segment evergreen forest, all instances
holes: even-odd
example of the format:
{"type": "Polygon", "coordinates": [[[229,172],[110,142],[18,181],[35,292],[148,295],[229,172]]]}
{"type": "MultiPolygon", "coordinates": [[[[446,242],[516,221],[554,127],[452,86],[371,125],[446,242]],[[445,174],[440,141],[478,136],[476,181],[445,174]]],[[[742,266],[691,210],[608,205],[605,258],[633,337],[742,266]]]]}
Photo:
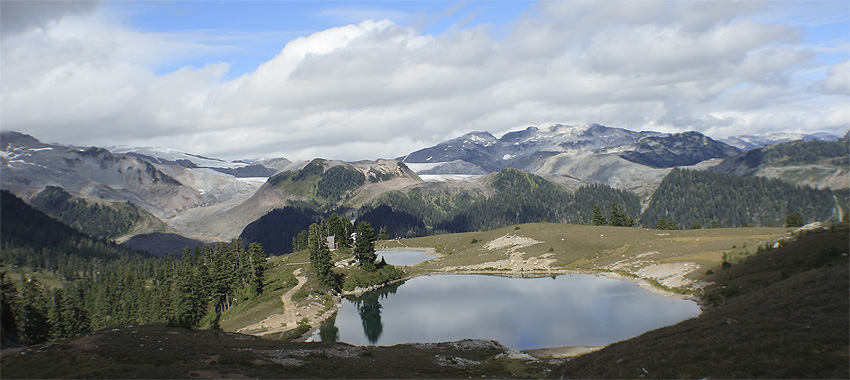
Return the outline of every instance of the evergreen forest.
{"type": "Polygon", "coordinates": [[[792,213],[801,213],[804,222],[835,220],[838,216],[836,201],[832,191],[814,189],[808,186],[798,187],[777,179],[770,179],[759,177],[745,177],[708,171],[699,171],[683,169],[674,169],[664,178],[641,217],[640,221],[645,226],[652,227],[663,218],[663,226],[668,227],[667,223],[672,223],[679,228],[690,228],[695,223],[702,226],[737,227],[750,226],[783,226],[788,215],[792,213]]]}
{"type": "Polygon", "coordinates": [[[130,233],[134,227],[142,223],[149,223],[156,224],[159,230],[165,230],[165,225],[156,218],[129,201],[123,203],[101,204],[74,197],[62,188],[52,186],[48,186],[29,201],[33,206],[65,224],[94,237],[109,239],[113,239],[130,233]]]}
{"type": "Polygon", "coordinates": [[[2,339],[29,344],[75,336],[91,331],[118,326],[159,323],[185,327],[204,325],[216,327],[219,315],[240,301],[259,296],[263,293],[267,257],[261,245],[253,243],[246,247],[238,240],[184,251],[181,261],[171,255],[158,259],[88,236],[58,222],[31,207],[7,191],[2,191],[2,218],[2,281],[2,339]],[[60,279],[61,287],[48,286],[35,276],[38,271],[60,279]],[[23,269],[20,279],[12,278],[7,269],[23,269]]]}
{"type": "MultiPolygon", "coordinates": [[[[636,194],[601,184],[590,184],[579,187],[575,192],[530,173],[510,168],[493,175],[492,184],[495,191],[492,196],[471,192],[450,193],[419,190],[387,193],[376,200],[375,204],[388,206],[395,212],[418,217],[432,233],[481,231],[498,228],[514,224],[543,221],[565,223],[592,223],[594,205],[603,205],[607,208],[614,204],[620,205],[626,214],[636,219],[640,212],[640,199],[636,194]]],[[[390,232],[390,236],[409,237],[406,235],[394,235],[390,232]]],[[[394,227],[387,225],[388,230],[392,231],[394,227]]]]}
{"type": "MultiPolygon", "coordinates": [[[[240,237],[247,242],[259,242],[270,252],[280,254],[306,248],[306,231],[310,225],[328,217],[332,213],[349,216],[356,215],[355,224],[364,221],[386,233],[388,238],[406,238],[438,234],[489,230],[520,223],[548,222],[624,226],[640,225],[649,228],[674,229],[758,226],[784,226],[787,215],[800,212],[805,222],[837,220],[848,202],[847,191],[821,190],[797,186],[775,179],[740,176],[715,172],[674,169],[664,179],[641,213],[641,198],[633,192],[597,183],[582,185],[573,191],[533,174],[510,168],[483,178],[485,188],[458,189],[431,185],[384,193],[358,209],[339,206],[331,213],[329,205],[314,201],[300,202],[273,211],[247,226],[240,237]]],[[[285,172],[288,177],[306,177],[300,172],[285,172]]],[[[337,166],[339,172],[333,176],[343,176],[344,167],[337,166]]],[[[312,163],[303,170],[311,171],[312,163]]]]}

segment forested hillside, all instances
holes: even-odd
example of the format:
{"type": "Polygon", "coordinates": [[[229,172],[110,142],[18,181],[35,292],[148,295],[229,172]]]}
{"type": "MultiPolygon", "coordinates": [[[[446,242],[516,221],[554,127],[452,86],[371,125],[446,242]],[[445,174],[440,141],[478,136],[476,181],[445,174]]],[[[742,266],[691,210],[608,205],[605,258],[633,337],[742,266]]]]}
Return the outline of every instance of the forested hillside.
{"type": "Polygon", "coordinates": [[[824,165],[830,167],[843,167],[847,170],[847,165],[850,164],[850,142],[843,138],[838,141],[821,141],[817,140],[807,141],[794,141],[751,150],[735,157],[730,157],[712,169],[719,172],[743,175],[753,175],[761,168],[768,167],[780,167],[810,165],[824,165]]]}
{"type": "Polygon", "coordinates": [[[400,177],[415,177],[415,174],[402,164],[393,161],[381,160],[374,162],[363,162],[352,164],[339,161],[330,161],[322,159],[314,159],[301,169],[284,171],[273,176],[268,180],[267,185],[272,188],[279,189],[308,201],[314,201],[331,207],[346,199],[352,192],[366,184],[387,181],[400,177]]]}
{"type": "Polygon", "coordinates": [[[223,243],[184,251],[182,260],[178,262],[170,255],[163,259],[157,259],[92,238],[58,222],[31,207],[10,193],[3,190],[0,211],[2,215],[2,276],[3,340],[32,344],[51,339],[67,338],[103,328],[133,324],[166,323],[185,327],[197,326],[206,315],[205,324],[216,324],[218,315],[228,309],[240,299],[248,299],[263,293],[266,256],[260,244],[250,244],[246,250],[238,239],[228,245],[223,243]],[[43,285],[33,273],[55,273],[59,278],[59,286],[51,288],[43,285]],[[21,279],[16,285],[8,272],[9,268],[22,270],[21,279]]]}
{"type": "Polygon", "coordinates": [[[407,212],[395,210],[386,205],[380,205],[376,207],[366,206],[360,210],[360,215],[355,223],[366,222],[374,226],[379,226],[379,228],[384,228],[388,236],[392,238],[401,237],[413,237],[426,235],[428,231],[422,219],[407,212]]]}
{"type": "Polygon", "coordinates": [[[592,223],[592,209],[596,205],[606,209],[615,203],[624,206],[626,213],[635,217],[640,213],[640,202],[639,197],[630,192],[612,188],[606,185],[596,184],[582,186],[574,192],[535,175],[515,169],[506,169],[490,177],[493,194],[489,197],[480,192],[432,193],[421,190],[388,193],[377,199],[374,203],[391,207],[394,211],[416,216],[427,226],[437,232],[462,232],[493,229],[513,224],[542,221],[576,223],[592,223]]]}
{"type": "Polygon", "coordinates": [[[722,227],[738,227],[750,225],[763,226],[783,226],[787,216],[792,213],[801,213],[804,222],[835,220],[838,216],[836,202],[830,190],[818,190],[807,187],[798,187],[780,180],[757,177],[744,177],[707,171],[699,171],[680,169],[674,169],[664,179],[652,197],[651,201],[641,217],[641,223],[651,227],[662,217],[668,221],[673,221],[679,228],[689,228],[696,223],[703,226],[716,225],[722,227]]]}
{"type": "Polygon", "coordinates": [[[270,254],[283,254],[292,252],[293,240],[299,232],[305,230],[312,224],[318,222],[321,218],[321,214],[313,209],[301,207],[287,206],[283,208],[273,210],[246,226],[240,236],[242,240],[248,243],[255,242],[260,243],[270,254]]]}
{"type": "Polygon", "coordinates": [[[810,141],[797,141],[780,144],[764,149],[760,158],[761,164],[782,165],[815,164],[825,160],[830,163],[841,164],[848,164],[848,156],[850,156],[850,146],[845,140],[835,141],[825,141],[814,140],[810,141]]]}
{"type": "Polygon", "coordinates": [[[9,191],[0,191],[0,241],[2,245],[2,260],[4,265],[24,266],[36,269],[45,269],[69,276],[80,269],[81,265],[90,260],[115,260],[124,258],[136,260],[145,257],[139,253],[87,235],[57,221],[28,205],[9,191]]]}
{"type": "Polygon", "coordinates": [[[131,202],[118,202],[107,205],[88,201],[73,196],[62,188],[52,186],[48,186],[34,197],[30,201],[34,207],[44,212],[65,224],[92,236],[107,239],[113,239],[128,234],[139,225],[148,224],[151,231],[165,231],[168,227],[154,216],[140,208],[131,202]]]}
{"type": "MultiPolygon", "coordinates": [[[[422,236],[437,233],[488,230],[514,224],[543,221],[567,223],[592,223],[594,205],[608,211],[614,203],[629,217],[636,219],[640,212],[640,198],[633,193],[601,184],[592,184],[579,187],[575,192],[536,175],[515,169],[507,169],[484,178],[481,186],[454,188],[444,184],[434,184],[385,193],[357,210],[344,207],[328,210],[328,205],[316,202],[297,202],[290,206],[273,210],[246,227],[240,236],[245,242],[259,242],[271,253],[280,254],[292,252],[293,238],[312,224],[334,212],[341,215],[357,215],[356,222],[366,221],[378,230],[384,230],[390,238],[422,236]]],[[[294,186],[300,181],[311,177],[320,184],[318,162],[314,161],[298,173],[285,172],[273,178],[275,185],[294,186]]],[[[335,178],[344,176],[341,170],[335,178]]],[[[331,167],[322,177],[331,172],[331,167]]]]}

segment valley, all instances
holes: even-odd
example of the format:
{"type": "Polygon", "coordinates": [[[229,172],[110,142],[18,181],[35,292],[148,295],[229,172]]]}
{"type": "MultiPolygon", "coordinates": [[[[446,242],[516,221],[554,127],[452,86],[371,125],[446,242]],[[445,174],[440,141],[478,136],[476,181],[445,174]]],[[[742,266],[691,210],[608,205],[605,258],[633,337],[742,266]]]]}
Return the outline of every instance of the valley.
{"type": "MultiPolygon", "coordinates": [[[[847,266],[848,224],[808,226],[804,229],[763,228],[660,232],[645,229],[544,224],[519,225],[492,231],[446,235],[384,242],[381,247],[433,246],[442,256],[405,268],[412,276],[438,272],[527,275],[549,275],[558,271],[608,274],[631,281],[651,282],[656,290],[679,291],[700,300],[704,310],[700,316],[605,347],[571,347],[530,350],[536,357],[484,340],[381,346],[353,346],[342,343],[288,343],[289,339],[310,330],[302,327],[294,334],[263,334],[263,320],[269,321],[262,312],[245,319],[248,310],[281,310],[302,313],[320,300],[303,253],[271,258],[270,283],[285,282],[259,302],[247,302],[222,315],[222,327],[231,331],[246,327],[264,338],[205,330],[190,330],[160,326],[127,326],[94,332],[81,337],[3,352],[3,376],[35,378],[62,376],[128,378],[143,368],[146,377],[340,378],[416,376],[453,379],[459,376],[513,378],[607,377],[630,378],[645,372],[652,377],[797,377],[803,374],[818,377],[842,377],[847,374],[848,307],[846,297],[847,266]],[[662,285],[667,276],[638,278],[651,272],[638,270],[666,263],[700,263],[699,270],[689,271],[684,277],[694,280],[683,288],[662,285]],[[550,268],[476,268],[521,253],[525,256],[544,255],[552,248],[550,268]],[[299,299],[295,311],[281,304],[281,294],[299,299]],[[788,301],[807,299],[789,310],[788,301]],[[291,281],[305,269],[308,277],[291,281]],[[303,289],[308,293],[303,299],[294,295],[303,289]],[[724,257],[732,261],[728,267],[721,264],[724,257]]],[[[325,314],[310,318],[309,324],[319,327],[325,314]]]]}
{"type": "Polygon", "coordinates": [[[850,379],[850,33],[850,1],[574,0],[499,1],[83,0],[0,0],[0,379],[850,379]]]}
{"type": "MultiPolygon", "coordinates": [[[[660,360],[651,354],[702,337],[694,332],[677,336],[679,329],[716,329],[718,314],[729,324],[766,318],[736,302],[763,288],[786,287],[822,273],[833,281],[845,274],[837,269],[845,261],[850,184],[847,180],[848,137],[756,146],[760,140],[747,136],[737,148],[696,132],[676,133],[638,132],[595,125],[532,127],[497,138],[485,132],[471,133],[397,159],[350,162],[320,158],[296,162],[283,159],[228,161],[159,148],[85,148],[43,143],[29,135],[2,132],[3,243],[4,307],[15,311],[13,320],[4,322],[4,346],[31,345],[3,352],[3,372],[29,378],[21,369],[69,349],[86,363],[102,363],[102,371],[79,367],[78,377],[124,377],[136,367],[118,363],[133,350],[109,352],[114,342],[179,342],[157,348],[171,352],[187,346],[202,354],[175,359],[152,351],[140,365],[166,364],[157,377],[387,377],[400,365],[423,377],[523,377],[600,376],[596,370],[612,368],[610,354],[631,346],[623,356],[660,360]],[[601,277],[657,295],[701,306],[702,314],[678,323],[682,318],[602,342],[567,341],[517,348],[486,336],[451,343],[415,340],[376,346],[334,343],[341,334],[364,332],[372,345],[382,333],[381,303],[414,281],[481,276],[518,278],[601,277]],[[393,266],[371,257],[355,239],[362,235],[379,250],[408,249],[428,251],[428,261],[393,266]],[[657,343],[644,341],[660,331],[672,331],[657,343]],[[196,346],[211,339],[222,343],[223,349],[196,346]],[[629,345],[662,344],[649,352],[629,345]],[[757,279],[728,289],[750,275],[757,279]],[[338,361],[356,371],[342,373],[338,361]],[[609,361],[585,367],[586,360],[609,361]],[[377,370],[364,363],[382,362],[377,370]]],[[[809,327],[819,351],[831,356],[817,374],[844,374],[837,363],[847,342],[825,339],[848,314],[831,283],[818,283],[835,307],[807,305],[823,326],[809,327]]],[[[670,377],[708,376],[717,377],[800,373],[806,362],[783,367],[784,372],[754,372],[737,362],[721,368],[690,366],[682,359],[667,372],[645,365],[612,375],[623,378],[658,372],[670,377]]],[[[800,352],[765,349],[765,361],[783,360],[800,352]]],[[[805,290],[785,289],[772,306],[780,314],[792,309],[778,300],[805,290]]],[[[49,377],[73,364],[61,360],[34,377],[49,377]]],[[[566,312],[538,311],[555,324],[566,312]]],[[[712,342],[699,342],[711,358],[720,349],[712,342]]],[[[787,345],[762,333],[756,339],[787,345]]],[[[798,323],[780,316],[774,324],[798,323]]]]}
{"type": "MultiPolygon", "coordinates": [[[[493,174],[517,168],[575,193],[588,185],[603,185],[638,197],[640,205],[627,211],[636,218],[646,210],[662,182],[676,168],[779,180],[792,185],[837,191],[840,202],[850,188],[846,159],[846,142],[828,134],[810,135],[741,136],[736,148],[696,132],[677,133],[638,132],[595,124],[571,126],[557,124],[546,128],[531,127],[496,137],[486,132],[473,132],[393,160],[349,162],[324,159],[293,162],[283,158],[227,161],[163,148],[145,147],[84,148],[43,143],[34,137],[10,131],[2,131],[3,187],[54,216],[69,206],[38,201],[47,187],[65,194],[65,202],[86,203],[110,212],[129,202],[144,213],[112,239],[122,242],[141,234],[174,233],[190,239],[206,242],[226,241],[243,233],[246,227],[273,210],[293,205],[327,216],[333,210],[355,220],[370,209],[384,204],[420,219],[425,228],[397,226],[398,236],[410,237],[442,231],[459,232],[543,220],[589,224],[589,207],[631,202],[621,197],[585,200],[566,215],[546,215],[535,209],[521,220],[464,222],[464,214],[483,210],[445,208],[441,203],[459,205],[491,198],[504,190],[494,188],[493,174]],[[417,194],[419,206],[399,204],[399,195],[413,202],[412,194],[417,194]],[[356,173],[354,183],[344,180],[346,173],[356,173]]],[[[746,220],[715,220],[723,227],[754,225],[781,225],[781,218],[792,211],[782,209],[743,216],[746,220]]],[[[822,213],[804,216],[807,222],[837,218],[847,201],[840,207],[833,207],[832,216],[822,213]]],[[[657,209],[642,222],[651,228],[657,217],[657,209]]],[[[274,253],[288,253],[287,243],[269,248],[274,253]]],[[[156,247],[168,247],[168,241],[156,242],[148,238],[156,247]]],[[[701,225],[711,223],[711,216],[701,216],[701,225]]],[[[178,245],[170,245],[173,254],[183,249],[178,245]]],[[[695,221],[678,221],[683,229],[695,221]]],[[[65,219],[71,225],[80,221],[65,219]]]]}

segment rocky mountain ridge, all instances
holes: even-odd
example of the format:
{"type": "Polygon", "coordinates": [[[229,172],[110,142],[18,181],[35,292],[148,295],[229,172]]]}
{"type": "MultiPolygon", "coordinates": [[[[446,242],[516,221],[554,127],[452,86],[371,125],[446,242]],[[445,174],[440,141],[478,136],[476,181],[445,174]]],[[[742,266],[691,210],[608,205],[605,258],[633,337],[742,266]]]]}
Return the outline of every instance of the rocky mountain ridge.
{"type": "Polygon", "coordinates": [[[534,173],[553,181],[572,187],[590,183],[603,183],[641,193],[648,194],[673,167],[698,165],[709,160],[739,155],[740,150],[706,136],[698,132],[666,133],[647,131],[640,132],[594,124],[573,126],[557,124],[547,128],[529,127],[523,130],[509,132],[498,138],[487,132],[473,132],[398,158],[425,178],[435,175],[480,175],[510,167],[534,173]]]}
{"type": "Polygon", "coordinates": [[[190,208],[202,206],[210,201],[196,190],[188,188],[172,176],[160,170],[149,162],[132,156],[114,154],[105,149],[96,147],[85,148],[43,143],[29,135],[4,131],[0,136],[0,164],[3,170],[2,187],[26,198],[33,196],[47,186],[55,186],[71,192],[75,195],[98,199],[107,199],[132,202],[161,218],[170,216],[190,208]]]}
{"type": "MultiPolygon", "coordinates": [[[[226,240],[239,235],[245,226],[272,210],[297,202],[356,210],[390,191],[420,189],[435,178],[450,178],[454,183],[432,183],[426,187],[439,193],[441,188],[482,188],[487,192],[488,186],[476,183],[479,177],[506,168],[517,168],[574,189],[587,184],[598,183],[633,192],[646,199],[675,166],[702,170],[714,167],[725,159],[728,173],[736,158],[746,156],[739,149],[697,132],[672,133],[640,132],[592,124],[580,126],[553,125],[547,128],[532,127],[507,133],[499,138],[487,132],[473,132],[392,160],[349,162],[320,159],[292,162],[283,158],[229,161],[167,149],[112,147],[112,151],[96,147],[86,148],[44,143],[31,136],[3,130],[0,156],[3,172],[2,188],[10,190],[25,199],[30,199],[47,187],[54,186],[90,203],[131,202],[165,222],[170,229],[134,230],[134,234],[174,231],[187,237],[204,241],[226,240]]],[[[833,167],[818,161],[821,167],[804,182],[817,187],[839,187],[846,174],[832,175],[833,167]],[[831,176],[829,182],[819,180],[831,176]]],[[[756,175],[770,176],[771,170],[761,170],[756,175]]],[[[747,175],[757,172],[747,168],[747,175]]]]}
{"type": "Polygon", "coordinates": [[[238,177],[269,177],[292,162],[284,158],[238,160],[229,162],[218,158],[212,158],[171,149],[156,147],[137,147],[115,146],[106,148],[116,154],[123,154],[138,157],[149,161],[154,164],[171,165],[192,169],[205,168],[238,177]]]}

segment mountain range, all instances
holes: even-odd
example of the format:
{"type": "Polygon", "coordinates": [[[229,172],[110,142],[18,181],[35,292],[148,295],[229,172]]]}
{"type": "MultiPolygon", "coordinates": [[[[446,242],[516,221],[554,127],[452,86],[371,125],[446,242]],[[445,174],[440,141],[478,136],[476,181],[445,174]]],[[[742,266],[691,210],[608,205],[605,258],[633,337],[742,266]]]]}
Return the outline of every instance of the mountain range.
{"type": "Polygon", "coordinates": [[[624,129],[607,127],[597,124],[580,126],[554,125],[543,130],[533,126],[521,131],[510,132],[498,138],[487,132],[472,132],[432,147],[421,149],[398,159],[404,163],[437,164],[422,173],[459,174],[471,174],[497,171],[509,167],[524,170],[534,168],[536,163],[566,154],[593,153],[598,154],[613,154],[627,161],[653,168],[666,168],[693,165],[709,159],[729,157],[741,153],[738,149],[707,137],[698,132],[690,132],[671,134],[647,131],[637,132],[624,129]],[[447,163],[471,171],[450,173],[447,163]]]}
{"type": "Polygon", "coordinates": [[[801,133],[791,133],[776,132],[756,135],[747,135],[731,136],[727,138],[718,140],[724,143],[746,151],[759,148],[766,146],[795,141],[811,141],[815,140],[826,141],[836,141],[840,138],[831,134],[820,132],[811,134],[801,133]]]}
{"type": "Polygon", "coordinates": [[[432,200],[439,198],[451,203],[462,197],[489,197],[499,192],[487,174],[515,168],[576,191],[583,186],[596,183],[636,194],[645,204],[668,173],[675,168],[708,169],[737,175],[771,177],[821,188],[850,189],[844,150],[839,149],[829,157],[789,161],[767,144],[783,140],[827,142],[839,139],[829,134],[744,136],[717,141],[698,132],[671,133],[641,132],[592,124],[578,126],[556,125],[546,128],[531,127],[496,137],[487,132],[473,132],[392,160],[348,162],[321,159],[295,162],[282,158],[229,161],[162,148],[98,147],[87,148],[44,143],[31,136],[4,130],[0,136],[0,160],[2,171],[2,189],[9,190],[50,215],[73,225],[76,218],[93,213],[129,221],[125,229],[111,232],[119,243],[136,236],[134,244],[157,246],[160,253],[167,250],[186,241],[175,234],[200,241],[223,241],[240,235],[247,226],[272,210],[294,205],[321,213],[338,212],[355,221],[364,210],[371,210],[393,193],[417,192],[432,200]],[[770,158],[756,161],[755,156],[770,158]]]}

